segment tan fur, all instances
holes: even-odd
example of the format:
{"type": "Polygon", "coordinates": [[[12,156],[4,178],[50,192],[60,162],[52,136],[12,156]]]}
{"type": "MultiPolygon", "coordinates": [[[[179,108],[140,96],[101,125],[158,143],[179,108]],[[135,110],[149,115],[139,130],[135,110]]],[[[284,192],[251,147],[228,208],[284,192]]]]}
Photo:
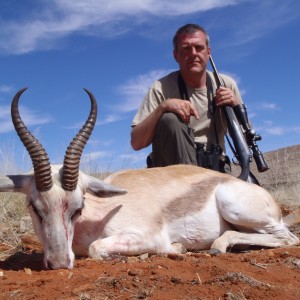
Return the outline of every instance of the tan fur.
{"type": "Polygon", "coordinates": [[[282,219],[280,208],[268,192],[260,187],[240,180],[232,176],[193,166],[179,165],[159,168],[121,171],[113,174],[103,181],[83,173],[79,172],[78,184],[75,191],[65,191],[60,184],[62,166],[52,166],[53,187],[48,192],[37,192],[33,174],[0,177],[0,191],[11,191],[22,192],[27,195],[27,203],[36,232],[44,247],[44,264],[46,268],[73,268],[74,254],[86,256],[101,260],[121,255],[132,255],[144,253],[178,253],[188,249],[196,250],[211,249],[212,254],[226,252],[228,247],[237,244],[276,247],[299,244],[299,239],[288,230],[282,219]]]}

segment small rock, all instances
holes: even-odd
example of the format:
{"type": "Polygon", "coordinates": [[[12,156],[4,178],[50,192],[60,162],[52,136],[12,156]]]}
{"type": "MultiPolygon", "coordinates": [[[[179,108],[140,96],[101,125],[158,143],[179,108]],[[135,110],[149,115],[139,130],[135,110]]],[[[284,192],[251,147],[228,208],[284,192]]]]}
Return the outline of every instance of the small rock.
{"type": "Polygon", "coordinates": [[[300,269],[300,259],[295,259],[295,261],[294,259],[292,263],[299,269],[300,269]]]}
{"type": "Polygon", "coordinates": [[[289,256],[289,252],[288,251],[284,251],[286,252],[283,252],[280,256],[284,258],[288,257],[289,256]]]}
{"type": "Polygon", "coordinates": [[[29,268],[24,268],[24,270],[25,274],[30,275],[32,275],[32,270],[29,268]]]}
{"type": "Polygon", "coordinates": [[[203,256],[206,257],[211,257],[213,256],[209,253],[204,253],[203,256]]]}
{"type": "Polygon", "coordinates": [[[169,255],[168,253],[168,258],[173,260],[180,261],[184,260],[184,256],[180,254],[170,253],[169,255]]]}
{"type": "Polygon", "coordinates": [[[139,269],[131,269],[128,271],[128,275],[133,276],[143,275],[143,270],[139,269]]]}
{"type": "Polygon", "coordinates": [[[147,253],[145,253],[139,256],[140,260],[145,260],[149,258],[149,254],[147,253]]]}
{"type": "Polygon", "coordinates": [[[138,262],[139,258],[135,256],[129,256],[131,257],[127,257],[127,263],[134,263],[138,262]]]}

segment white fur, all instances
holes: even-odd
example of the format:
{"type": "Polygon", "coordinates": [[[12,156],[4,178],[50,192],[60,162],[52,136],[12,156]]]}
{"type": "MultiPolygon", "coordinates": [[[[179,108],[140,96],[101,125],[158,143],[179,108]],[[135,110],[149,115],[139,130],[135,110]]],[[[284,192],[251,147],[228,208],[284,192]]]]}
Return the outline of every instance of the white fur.
{"type": "Polygon", "coordinates": [[[256,245],[274,247],[299,244],[299,240],[283,224],[280,209],[268,192],[256,185],[244,182],[231,176],[192,166],[179,165],[161,168],[122,171],[112,175],[104,181],[99,180],[80,172],[77,188],[72,193],[62,190],[60,182],[61,166],[52,166],[53,186],[49,191],[40,193],[36,190],[33,175],[31,179],[27,175],[0,177],[0,191],[21,191],[27,195],[27,202],[36,233],[44,247],[44,263],[46,268],[72,268],[74,263],[74,254],[86,256],[101,260],[121,255],[132,255],[144,253],[179,253],[185,248],[196,250],[211,249],[212,253],[225,252],[228,247],[237,244],[256,245]],[[178,248],[178,243],[184,246],[178,248]]]}

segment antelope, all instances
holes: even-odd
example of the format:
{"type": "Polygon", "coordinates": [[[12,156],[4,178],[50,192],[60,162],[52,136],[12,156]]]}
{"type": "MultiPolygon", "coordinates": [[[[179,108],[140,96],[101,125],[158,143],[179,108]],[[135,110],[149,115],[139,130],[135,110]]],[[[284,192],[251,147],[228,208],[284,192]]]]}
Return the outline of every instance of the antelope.
{"type": "Polygon", "coordinates": [[[289,231],[288,226],[284,223],[279,206],[266,190],[254,184],[245,182],[232,176],[194,166],[178,165],[160,168],[123,170],[114,173],[102,181],[79,170],[80,159],[84,148],[93,130],[97,115],[97,103],[92,93],[85,89],[91,101],[91,109],[88,119],[68,147],[65,154],[63,165],[51,165],[45,149],[26,127],[19,114],[18,104],[20,96],[27,88],[23,88],[13,98],[11,107],[12,119],[15,129],[31,158],[33,165],[33,171],[24,175],[8,175],[0,177],[0,192],[20,192],[26,194],[26,201],[36,234],[43,246],[44,256],[43,262],[46,269],[73,268],[75,256],[87,256],[99,260],[111,259],[117,256],[138,255],[144,253],[183,253],[184,249],[194,250],[210,250],[212,254],[225,253],[228,247],[236,244],[243,245],[256,245],[266,247],[279,247],[299,244],[299,239],[289,231]]]}

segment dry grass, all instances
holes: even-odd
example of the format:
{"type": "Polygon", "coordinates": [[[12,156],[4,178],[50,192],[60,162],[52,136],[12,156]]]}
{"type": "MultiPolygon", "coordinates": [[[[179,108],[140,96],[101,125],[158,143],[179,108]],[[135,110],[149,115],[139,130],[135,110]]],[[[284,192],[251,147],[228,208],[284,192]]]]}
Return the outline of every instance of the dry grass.
{"type": "Polygon", "coordinates": [[[22,234],[20,225],[22,218],[28,215],[25,205],[25,196],[20,194],[8,193],[0,193],[0,258],[1,254],[5,255],[16,251],[22,249],[21,234],[22,234]]]}
{"type": "MultiPolygon", "coordinates": [[[[257,173],[255,163],[252,163],[252,171],[258,179],[263,187],[267,189],[274,197],[279,204],[284,206],[294,208],[300,205],[300,145],[290,147],[266,153],[264,156],[271,170],[264,173],[257,173]]],[[[28,215],[25,205],[25,196],[21,194],[9,193],[0,193],[0,257],[22,249],[22,245],[21,236],[27,228],[20,228],[20,224],[25,224],[21,221],[28,215]]],[[[12,174],[12,169],[16,165],[12,165],[13,160],[10,156],[6,163],[2,163],[0,158],[0,164],[2,167],[0,170],[0,175],[8,172],[12,174]]],[[[94,166],[86,173],[91,173],[95,176],[101,178],[105,177],[110,172],[99,173],[100,168],[94,166]]],[[[29,224],[27,230],[31,232],[32,228],[29,224]]],[[[14,173],[17,173],[14,168],[14,173]]]]}
{"type": "MultiPolygon", "coordinates": [[[[22,218],[27,217],[28,215],[25,202],[25,195],[18,193],[6,193],[0,192],[0,256],[14,252],[23,248],[22,242],[20,238],[22,231],[27,229],[20,227],[22,218]]],[[[23,168],[29,169],[30,163],[28,155],[25,152],[21,154],[23,159],[21,168],[16,162],[15,155],[15,148],[13,144],[8,145],[1,145],[0,152],[0,176],[4,174],[13,174],[24,173],[23,168]]]]}

